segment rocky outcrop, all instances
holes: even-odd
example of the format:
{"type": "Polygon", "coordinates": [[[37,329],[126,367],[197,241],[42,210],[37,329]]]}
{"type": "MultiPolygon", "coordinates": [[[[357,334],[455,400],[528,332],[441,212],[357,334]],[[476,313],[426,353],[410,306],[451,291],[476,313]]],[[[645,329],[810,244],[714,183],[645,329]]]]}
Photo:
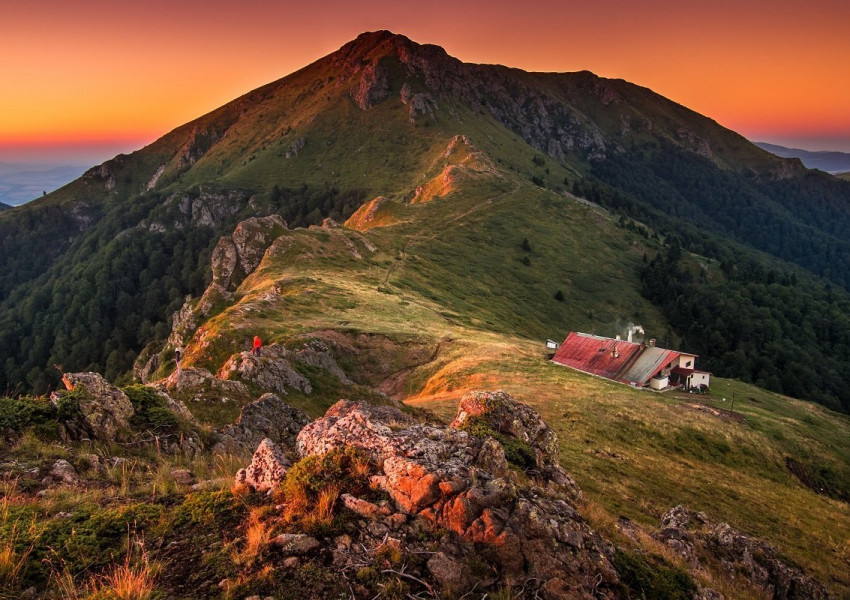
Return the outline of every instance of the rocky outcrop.
{"type": "Polygon", "coordinates": [[[306,139],[303,137],[297,137],[291,144],[285,155],[287,159],[297,156],[299,152],[303,149],[306,144],[306,139]]]}
{"type": "Polygon", "coordinates": [[[260,218],[252,217],[238,224],[231,236],[221,238],[213,251],[211,259],[212,265],[213,282],[229,292],[235,290],[244,278],[258,266],[266,250],[275,238],[287,229],[286,222],[276,214],[260,218]]]}
{"type": "Polygon", "coordinates": [[[725,523],[713,524],[704,513],[694,511],[682,506],[677,506],[666,513],[661,520],[662,529],[657,537],[663,543],[690,563],[693,570],[700,569],[704,559],[720,560],[721,568],[729,578],[742,578],[761,589],[773,600],[791,600],[804,598],[808,600],[828,600],[829,594],[822,584],[804,574],[801,570],[782,561],[776,549],[762,540],[744,534],[725,523]]]}
{"type": "Polygon", "coordinates": [[[389,84],[386,69],[378,62],[373,62],[365,67],[361,73],[359,83],[356,88],[352,91],[352,95],[355,102],[362,110],[367,110],[379,102],[387,97],[389,84]]]}
{"type": "Polygon", "coordinates": [[[291,367],[290,360],[293,354],[280,344],[272,344],[262,348],[261,355],[257,357],[250,352],[241,352],[230,357],[216,374],[220,380],[236,380],[253,382],[264,390],[279,394],[286,395],[288,389],[295,389],[307,394],[312,393],[312,386],[309,380],[291,367]]]}
{"type": "Polygon", "coordinates": [[[345,223],[345,227],[361,231],[366,231],[371,228],[385,226],[393,224],[397,221],[390,209],[392,205],[390,199],[383,196],[379,196],[360,206],[345,223]]]}
{"type": "Polygon", "coordinates": [[[405,82],[401,88],[400,97],[402,103],[408,107],[409,122],[416,123],[416,117],[420,115],[428,117],[434,118],[434,111],[437,107],[437,104],[433,97],[428,92],[413,92],[409,83],[405,82]]]}
{"type": "Polygon", "coordinates": [[[259,445],[254,454],[249,466],[238,471],[235,478],[236,485],[248,487],[256,491],[267,491],[273,489],[281,482],[292,463],[287,457],[282,449],[270,439],[264,439],[259,445]]]}
{"type": "Polygon", "coordinates": [[[218,379],[205,369],[192,367],[187,367],[179,371],[174,371],[169,377],[154,384],[155,389],[194,401],[210,401],[214,398],[223,402],[238,400],[243,400],[252,397],[246,385],[239,381],[230,381],[218,379]]]}
{"type": "Polygon", "coordinates": [[[517,402],[503,390],[494,392],[471,392],[464,395],[460,402],[457,415],[451,424],[452,427],[461,428],[472,426],[477,422],[498,433],[507,435],[527,444],[533,449],[536,466],[545,479],[556,485],[560,486],[574,495],[576,500],[580,499],[579,488],[559,463],[559,447],[557,435],[542,419],[539,414],[528,406],[517,402]]]}
{"type": "Polygon", "coordinates": [[[243,407],[236,423],[225,427],[219,432],[220,440],[213,449],[213,453],[230,452],[252,452],[264,438],[273,442],[294,449],[297,434],[309,421],[307,415],[300,410],[290,406],[274,394],[268,393],[243,407]]]}
{"type": "MultiPolygon", "coordinates": [[[[287,223],[276,214],[263,217],[252,217],[238,224],[231,235],[220,238],[211,255],[212,281],[200,299],[195,301],[188,295],[181,308],[172,315],[172,330],[164,349],[173,349],[187,344],[203,319],[211,315],[216,308],[232,300],[233,293],[245,278],[257,268],[266,252],[278,237],[287,230],[287,223]]],[[[134,372],[138,380],[147,383],[152,375],[159,367],[159,352],[156,348],[147,350],[135,363],[134,372]]],[[[180,208],[194,211],[194,201],[185,207],[180,208]]],[[[214,221],[220,217],[211,213],[209,218],[214,221]]],[[[199,201],[209,196],[202,191],[199,201]]]]}
{"type": "MultiPolygon", "coordinates": [[[[379,472],[371,477],[372,484],[389,494],[391,510],[382,512],[379,505],[370,506],[347,497],[344,504],[367,521],[362,528],[376,537],[394,531],[394,535],[423,521],[450,533],[427,563],[429,576],[454,593],[463,593],[494,576],[504,582],[536,581],[535,586],[554,578],[563,578],[565,586],[550,598],[578,598],[601,597],[619,581],[611,563],[614,550],[586,525],[576,511],[571,495],[563,492],[560,484],[536,483],[506,461],[501,444],[492,437],[483,439],[456,428],[418,423],[396,408],[342,400],[330,408],[324,417],[304,427],[296,443],[301,457],[323,454],[332,450],[355,447],[375,457],[379,472]],[[470,562],[477,544],[483,544],[493,552],[488,557],[487,575],[477,575],[470,562]]],[[[511,438],[512,430],[533,440],[548,440],[547,430],[506,393],[497,396],[507,409],[523,414],[519,425],[505,429],[505,439],[511,438]]]]}
{"type": "MultiPolygon", "coordinates": [[[[83,373],[65,373],[62,379],[68,391],[82,392],[74,395],[78,408],[78,415],[65,425],[72,437],[80,437],[87,435],[94,439],[105,440],[114,440],[127,434],[130,428],[130,419],[135,412],[131,402],[124,392],[109,383],[97,373],[87,372],[83,373]]],[[[55,404],[60,405],[64,394],[58,391],[50,397],[55,404]]]]}

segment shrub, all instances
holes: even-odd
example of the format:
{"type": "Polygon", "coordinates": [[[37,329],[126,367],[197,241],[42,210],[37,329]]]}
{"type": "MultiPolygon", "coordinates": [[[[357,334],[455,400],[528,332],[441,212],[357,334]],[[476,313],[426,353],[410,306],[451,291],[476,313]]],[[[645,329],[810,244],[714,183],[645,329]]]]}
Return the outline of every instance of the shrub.
{"type": "Polygon", "coordinates": [[[362,449],[348,448],[333,450],[323,455],[306,457],[297,463],[288,471],[284,480],[275,492],[275,500],[287,504],[284,513],[284,520],[290,523],[297,523],[304,528],[315,533],[323,532],[332,527],[334,519],[334,508],[339,495],[344,492],[359,496],[370,495],[369,476],[373,471],[374,465],[371,459],[362,449]]]}
{"type": "Polygon", "coordinates": [[[141,385],[133,385],[123,388],[133,406],[135,413],[131,419],[131,425],[135,428],[175,434],[179,429],[179,421],[172,411],[168,409],[164,399],[151,388],[141,385]]]}
{"type": "Polygon", "coordinates": [[[56,404],[57,413],[56,418],[59,422],[63,422],[77,419],[82,417],[80,406],[80,400],[85,399],[88,395],[82,387],[77,389],[62,392],[56,404]]]}
{"type": "Polygon", "coordinates": [[[0,398],[0,429],[9,429],[20,431],[27,427],[43,424],[48,421],[55,420],[57,415],[57,408],[45,398],[20,397],[22,398],[0,398]]]}
{"type": "Polygon", "coordinates": [[[175,518],[175,525],[182,526],[209,525],[216,525],[222,528],[228,528],[238,523],[242,518],[246,510],[243,504],[237,501],[229,490],[218,490],[220,491],[200,492],[189,494],[183,503],[177,510],[175,518]]]}

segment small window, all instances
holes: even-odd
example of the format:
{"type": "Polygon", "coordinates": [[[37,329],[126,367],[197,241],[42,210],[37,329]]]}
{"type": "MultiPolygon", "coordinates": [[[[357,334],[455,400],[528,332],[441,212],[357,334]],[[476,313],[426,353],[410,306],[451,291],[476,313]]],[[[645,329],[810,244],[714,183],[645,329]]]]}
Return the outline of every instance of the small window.
{"type": "Polygon", "coordinates": [[[686,368],[690,368],[692,364],[692,361],[687,361],[686,365],[685,366],[686,368]]]}

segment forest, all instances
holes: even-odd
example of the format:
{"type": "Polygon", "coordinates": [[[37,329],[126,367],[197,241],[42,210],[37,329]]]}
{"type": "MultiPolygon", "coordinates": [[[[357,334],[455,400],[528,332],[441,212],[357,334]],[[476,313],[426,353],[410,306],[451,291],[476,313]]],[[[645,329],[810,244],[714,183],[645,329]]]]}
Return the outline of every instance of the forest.
{"type": "Polygon", "coordinates": [[[710,256],[717,254],[719,245],[703,238],[725,238],[797,265],[846,289],[850,289],[850,183],[817,171],[808,171],[805,175],[786,179],[720,169],[707,158],[666,145],[651,151],[633,150],[593,163],[591,176],[577,183],[574,191],[609,208],[622,211],[631,217],[676,232],[689,250],[710,256]]]}
{"type": "Polygon", "coordinates": [[[745,259],[720,263],[720,274],[708,275],[706,270],[689,263],[678,242],[674,240],[665,251],[646,261],[641,271],[642,294],[661,308],[672,329],[682,338],[681,345],[700,355],[700,367],[724,377],[739,379],[779,393],[815,401],[835,410],[850,412],[850,388],[844,375],[850,367],[850,296],[830,286],[804,285],[799,283],[796,275],[765,268],[756,261],[745,259]]]}

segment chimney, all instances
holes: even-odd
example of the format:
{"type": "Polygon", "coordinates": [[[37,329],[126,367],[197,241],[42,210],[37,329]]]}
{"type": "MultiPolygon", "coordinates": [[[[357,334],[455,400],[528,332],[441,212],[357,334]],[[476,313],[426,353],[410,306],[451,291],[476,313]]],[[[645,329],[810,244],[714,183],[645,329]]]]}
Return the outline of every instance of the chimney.
{"type": "Polygon", "coordinates": [[[654,338],[650,338],[648,345],[651,347],[655,347],[656,345],[656,339],[654,338]]]}

